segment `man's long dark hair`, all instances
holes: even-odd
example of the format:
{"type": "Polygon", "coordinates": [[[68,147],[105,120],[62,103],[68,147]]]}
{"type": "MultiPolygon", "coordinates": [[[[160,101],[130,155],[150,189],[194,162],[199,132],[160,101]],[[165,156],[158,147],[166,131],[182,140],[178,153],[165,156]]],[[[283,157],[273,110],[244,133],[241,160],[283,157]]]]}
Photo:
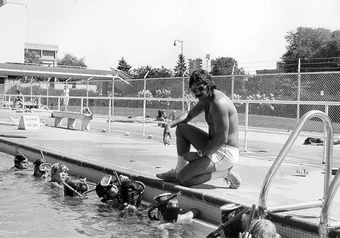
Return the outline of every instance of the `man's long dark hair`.
{"type": "Polygon", "coordinates": [[[217,87],[217,85],[212,81],[212,77],[211,76],[206,70],[200,69],[199,70],[195,70],[191,75],[189,81],[189,87],[191,88],[194,83],[199,84],[197,85],[204,84],[202,85],[207,85],[210,90],[216,89],[217,87]]]}

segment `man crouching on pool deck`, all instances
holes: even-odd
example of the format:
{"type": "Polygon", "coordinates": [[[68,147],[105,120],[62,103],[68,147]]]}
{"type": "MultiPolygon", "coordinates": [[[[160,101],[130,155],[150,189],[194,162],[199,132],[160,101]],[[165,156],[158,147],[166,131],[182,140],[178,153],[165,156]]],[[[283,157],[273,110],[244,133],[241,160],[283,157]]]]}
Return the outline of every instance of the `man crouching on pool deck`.
{"type": "Polygon", "coordinates": [[[176,131],[176,139],[178,159],[176,168],[164,173],[155,175],[162,180],[173,182],[177,182],[184,186],[195,186],[217,178],[223,178],[229,188],[236,189],[241,185],[241,179],[234,167],[239,158],[238,139],[238,116],[236,108],[230,99],[222,92],[216,89],[217,85],[212,80],[212,78],[207,71],[201,69],[193,72],[189,80],[189,87],[199,101],[189,112],[185,112],[165,126],[163,134],[163,141],[165,145],[169,144],[169,137],[171,140],[170,128],[177,126],[176,131]],[[205,118],[209,128],[208,132],[187,123],[203,112],[205,113],[205,118]],[[198,152],[190,152],[191,144],[198,152]]]}

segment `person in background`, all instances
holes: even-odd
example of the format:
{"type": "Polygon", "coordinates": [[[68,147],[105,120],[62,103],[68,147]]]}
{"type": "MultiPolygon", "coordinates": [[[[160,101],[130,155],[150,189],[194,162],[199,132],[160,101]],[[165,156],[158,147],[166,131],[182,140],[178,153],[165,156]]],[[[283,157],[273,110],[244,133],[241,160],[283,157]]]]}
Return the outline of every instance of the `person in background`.
{"type": "Polygon", "coordinates": [[[269,220],[265,219],[258,219],[260,220],[256,220],[252,221],[250,230],[249,232],[239,233],[239,238],[280,238],[282,237],[278,234],[277,234],[275,225],[269,220]]]}
{"type": "Polygon", "coordinates": [[[14,99],[12,107],[14,108],[22,106],[23,102],[23,97],[20,91],[21,90],[15,90],[17,91],[17,95],[14,99]]]}
{"type": "Polygon", "coordinates": [[[92,115],[92,113],[90,109],[88,108],[90,107],[84,107],[82,111],[82,113],[89,115],[92,115]]]}
{"type": "Polygon", "coordinates": [[[63,184],[68,176],[68,175],[67,171],[69,170],[64,164],[60,163],[56,163],[51,166],[51,187],[53,188],[55,187],[63,189],[64,188],[63,184]]]}
{"type": "Polygon", "coordinates": [[[28,158],[26,156],[21,153],[17,153],[15,157],[14,158],[14,168],[17,170],[26,170],[28,167],[28,158]]]}
{"type": "Polygon", "coordinates": [[[63,97],[64,103],[64,110],[66,111],[68,110],[69,96],[69,89],[67,84],[65,85],[64,86],[64,90],[63,95],[64,99],[63,97]]]}
{"type": "Polygon", "coordinates": [[[33,176],[39,178],[47,178],[49,176],[49,172],[51,169],[51,165],[48,163],[46,163],[46,160],[42,158],[38,159],[33,163],[34,167],[34,171],[33,176]]]}
{"type": "Polygon", "coordinates": [[[238,113],[232,101],[222,92],[216,89],[217,85],[213,81],[209,73],[202,68],[193,72],[189,80],[189,87],[199,101],[189,112],[185,112],[169,123],[165,126],[163,134],[163,141],[166,146],[171,138],[171,128],[176,127],[177,163],[176,168],[164,173],[156,174],[157,177],[166,181],[175,182],[185,186],[193,186],[201,184],[214,179],[223,178],[229,188],[236,189],[241,185],[241,179],[234,167],[239,158],[238,137],[238,113]],[[201,129],[188,123],[194,118],[202,113],[205,114],[206,121],[208,125],[208,132],[201,129]],[[191,145],[198,151],[190,152],[191,145]]]}

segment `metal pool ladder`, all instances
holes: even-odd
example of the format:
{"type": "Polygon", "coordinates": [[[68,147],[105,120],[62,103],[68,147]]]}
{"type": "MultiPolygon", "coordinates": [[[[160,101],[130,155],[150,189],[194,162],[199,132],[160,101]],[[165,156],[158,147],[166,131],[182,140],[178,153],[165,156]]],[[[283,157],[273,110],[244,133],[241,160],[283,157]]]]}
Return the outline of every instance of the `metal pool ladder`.
{"type": "Polygon", "coordinates": [[[321,207],[321,211],[319,227],[319,232],[320,238],[327,238],[331,229],[340,228],[340,222],[330,225],[328,224],[329,220],[328,212],[332,204],[334,196],[336,193],[340,185],[340,173],[339,169],[331,182],[333,158],[333,129],[330,118],[323,111],[313,110],[306,113],[299,121],[296,127],[282,148],[280,152],[267,173],[261,188],[259,202],[259,213],[262,218],[271,213],[275,213],[321,207]],[[309,120],[316,117],[323,121],[324,127],[325,139],[323,145],[323,160],[325,163],[325,170],[324,181],[323,198],[317,201],[311,202],[299,203],[268,208],[267,205],[267,198],[268,190],[274,176],[278,170],[290,149],[297,138],[304,124],[309,120]]]}

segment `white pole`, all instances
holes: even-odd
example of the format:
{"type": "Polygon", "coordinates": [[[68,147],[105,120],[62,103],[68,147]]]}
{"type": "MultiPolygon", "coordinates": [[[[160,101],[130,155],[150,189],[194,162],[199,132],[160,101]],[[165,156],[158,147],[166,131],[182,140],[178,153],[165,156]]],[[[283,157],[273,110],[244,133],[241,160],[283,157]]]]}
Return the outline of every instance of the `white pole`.
{"type": "Polygon", "coordinates": [[[143,124],[142,133],[142,137],[145,137],[145,126],[146,110],[146,78],[149,72],[148,70],[144,77],[144,93],[143,98],[144,96],[143,101],[143,124]]]}
{"type": "Polygon", "coordinates": [[[86,104],[89,109],[89,102],[88,95],[89,97],[88,93],[89,89],[88,91],[89,83],[89,81],[94,77],[91,77],[87,79],[87,104],[86,104]]]}
{"type": "Polygon", "coordinates": [[[8,100],[8,104],[9,102],[8,107],[8,118],[10,118],[11,112],[11,97],[9,93],[8,100]]]}
{"type": "Polygon", "coordinates": [[[299,57],[298,62],[298,86],[297,91],[298,89],[297,94],[298,92],[297,97],[297,102],[298,100],[297,107],[297,122],[299,121],[300,117],[300,94],[301,80],[301,76],[300,72],[301,68],[301,61],[299,57]]]}
{"type": "Polygon", "coordinates": [[[112,96],[112,106],[111,104],[112,110],[110,116],[111,114],[114,118],[114,97],[115,99],[114,92],[114,83],[115,85],[114,80],[117,75],[112,79],[112,93],[111,98],[112,96]]]}
{"type": "Polygon", "coordinates": [[[64,92],[67,92],[67,95],[64,95],[64,101],[65,111],[68,111],[69,99],[69,92],[68,85],[68,81],[72,79],[72,77],[68,78],[65,82],[65,88],[66,86],[65,90],[67,90],[64,92]]]}
{"type": "Polygon", "coordinates": [[[51,78],[48,78],[47,83],[46,81],[47,85],[47,95],[46,93],[47,98],[46,101],[47,99],[46,105],[48,109],[49,107],[49,82],[51,78]]]}
{"type": "MultiPolygon", "coordinates": [[[[185,72],[182,72],[182,110],[184,113],[185,109],[185,80],[184,78],[185,72]]],[[[183,47],[184,49],[183,42],[185,41],[177,40],[178,39],[174,40],[174,46],[176,46],[176,42],[179,42],[181,45],[181,57],[184,57],[183,52],[183,47]]]]}
{"type": "Polygon", "coordinates": [[[186,111],[185,110],[185,80],[184,76],[185,72],[183,72],[182,77],[182,112],[186,111]]]}
{"type": "Polygon", "coordinates": [[[245,114],[245,129],[244,144],[244,151],[247,152],[247,139],[248,125],[249,121],[248,123],[249,115],[249,103],[246,103],[245,114]]]}
{"type": "Polygon", "coordinates": [[[41,95],[40,93],[38,100],[38,116],[40,119],[40,115],[41,101],[41,95]]]}
{"type": "Polygon", "coordinates": [[[33,82],[33,78],[32,76],[30,82],[31,86],[31,103],[33,100],[33,95],[32,97],[33,92],[33,88],[32,87],[33,87],[32,82],[33,84],[32,80],[33,82]]]}
{"type": "Polygon", "coordinates": [[[86,102],[87,107],[89,107],[88,104],[89,104],[88,99],[89,94],[88,89],[89,85],[89,81],[87,79],[87,104],[86,102]]]}
{"type": "Polygon", "coordinates": [[[108,132],[111,132],[111,99],[109,99],[109,109],[108,124],[108,132]]]}
{"type": "Polygon", "coordinates": [[[25,99],[23,95],[22,97],[22,101],[23,99],[22,104],[22,116],[24,116],[25,108],[25,99]]]}
{"type": "Polygon", "coordinates": [[[232,78],[231,93],[231,98],[233,101],[234,97],[234,76],[235,68],[236,64],[234,63],[232,70],[232,78]]]}

